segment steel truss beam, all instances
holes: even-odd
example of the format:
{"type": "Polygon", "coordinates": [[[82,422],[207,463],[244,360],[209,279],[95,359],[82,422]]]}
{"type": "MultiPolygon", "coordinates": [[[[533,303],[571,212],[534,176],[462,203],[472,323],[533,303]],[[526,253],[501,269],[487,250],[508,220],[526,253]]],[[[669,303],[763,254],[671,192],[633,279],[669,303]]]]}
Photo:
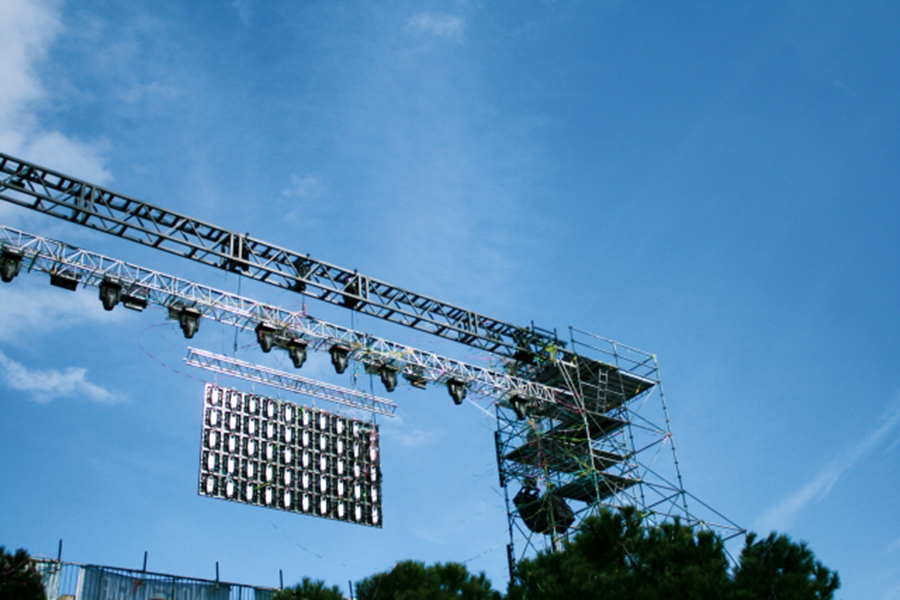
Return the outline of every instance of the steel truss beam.
{"type": "Polygon", "coordinates": [[[269,386],[283,389],[300,394],[388,416],[393,417],[397,407],[394,402],[367,393],[338,386],[273,369],[189,346],[188,353],[184,360],[186,364],[214,372],[264,384],[269,386]]]}
{"type": "Polygon", "coordinates": [[[561,350],[562,344],[553,333],[533,326],[521,327],[485,316],[289,250],[179,214],[5,154],[0,153],[0,199],[46,214],[219,268],[241,273],[245,276],[479,349],[513,358],[526,359],[561,350]]]}
{"type": "Polygon", "coordinates": [[[5,256],[20,256],[21,268],[50,274],[52,278],[97,288],[106,281],[120,287],[120,296],[125,306],[130,301],[168,308],[173,317],[183,310],[195,311],[198,316],[251,331],[261,324],[270,328],[279,344],[286,345],[296,340],[307,341],[310,349],[326,351],[337,345],[346,348],[349,359],[364,363],[368,370],[375,372],[383,368],[391,369],[413,381],[441,383],[457,382],[473,393],[502,401],[514,396],[527,398],[540,404],[566,405],[573,401],[570,392],[480,367],[318,320],[303,313],[290,311],[72,246],[58,241],[0,225],[0,243],[5,256]]]}

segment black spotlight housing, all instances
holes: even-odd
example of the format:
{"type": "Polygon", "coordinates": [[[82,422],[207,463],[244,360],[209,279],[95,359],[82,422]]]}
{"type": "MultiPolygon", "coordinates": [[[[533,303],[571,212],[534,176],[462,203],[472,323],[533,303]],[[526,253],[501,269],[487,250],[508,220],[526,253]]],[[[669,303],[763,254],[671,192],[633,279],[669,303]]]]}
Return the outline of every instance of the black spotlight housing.
{"type": "Polygon", "coordinates": [[[466,397],[467,389],[466,383],[458,379],[449,379],[446,384],[450,395],[455,405],[461,405],[466,397]]]}
{"type": "Polygon", "coordinates": [[[301,339],[293,339],[287,344],[286,348],[289,356],[295,368],[300,369],[307,359],[307,350],[308,342],[301,339]]]}
{"type": "Polygon", "coordinates": [[[79,281],[79,275],[69,270],[64,270],[60,271],[55,271],[50,273],[50,282],[53,286],[72,291],[76,291],[79,281]]]}
{"type": "Polygon", "coordinates": [[[517,394],[510,397],[508,401],[510,405],[515,412],[518,420],[524,420],[526,417],[531,404],[531,400],[523,396],[517,394]]]}
{"type": "Polygon", "coordinates": [[[99,298],[101,301],[105,310],[109,311],[113,310],[120,300],[121,291],[122,287],[120,283],[114,280],[104,278],[99,287],[99,298]]]}
{"type": "Polygon", "coordinates": [[[355,277],[348,282],[348,283],[344,288],[344,294],[342,294],[342,305],[350,309],[354,309],[359,305],[359,301],[355,296],[359,296],[359,286],[358,279],[355,277]]]}
{"type": "Polygon", "coordinates": [[[0,279],[7,283],[12,281],[19,272],[21,265],[22,253],[20,252],[4,248],[0,257],[0,279]]]}
{"type": "Polygon", "coordinates": [[[264,353],[270,352],[274,345],[276,329],[271,325],[261,322],[256,326],[255,331],[257,337],[257,341],[264,353]]]}
{"type": "Polygon", "coordinates": [[[335,344],[330,348],[329,352],[331,356],[331,362],[337,374],[343,374],[348,366],[350,349],[349,347],[342,344],[335,344]]]}
{"type": "Polygon", "coordinates": [[[193,337],[199,328],[201,313],[199,310],[193,307],[183,307],[178,312],[178,321],[185,338],[190,339],[193,337]]]}
{"type": "Polygon", "coordinates": [[[397,379],[398,369],[384,364],[378,371],[381,380],[387,392],[392,392],[395,390],[397,383],[397,379]]]}
{"type": "Polygon", "coordinates": [[[427,381],[424,376],[420,369],[411,371],[404,372],[403,377],[414,387],[421,389],[426,389],[427,381]]]}
{"type": "Polygon", "coordinates": [[[125,308],[141,312],[147,307],[148,303],[147,298],[131,293],[120,294],[120,300],[125,308]]]}

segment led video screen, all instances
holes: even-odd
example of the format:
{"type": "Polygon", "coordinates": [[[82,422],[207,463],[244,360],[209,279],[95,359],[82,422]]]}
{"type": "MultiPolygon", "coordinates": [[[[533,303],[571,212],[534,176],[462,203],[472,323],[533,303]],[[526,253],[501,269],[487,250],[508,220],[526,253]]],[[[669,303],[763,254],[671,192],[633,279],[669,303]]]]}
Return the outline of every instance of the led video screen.
{"type": "Polygon", "coordinates": [[[206,383],[205,387],[199,489],[199,495],[376,527],[382,527],[381,502],[381,479],[378,431],[376,424],[347,418],[319,409],[206,383]]]}

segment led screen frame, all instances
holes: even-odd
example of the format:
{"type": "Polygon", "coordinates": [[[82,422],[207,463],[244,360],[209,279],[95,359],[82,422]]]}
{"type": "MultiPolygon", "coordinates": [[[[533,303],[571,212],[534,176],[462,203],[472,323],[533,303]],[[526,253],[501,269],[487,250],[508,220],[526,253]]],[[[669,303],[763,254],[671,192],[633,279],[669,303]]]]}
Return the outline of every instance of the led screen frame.
{"type": "Polygon", "coordinates": [[[199,495],[380,528],[382,524],[381,497],[381,476],[378,426],[373,423],[348,418],[320,409],[207,383],[205,387],[198,490],[199,495]]]}

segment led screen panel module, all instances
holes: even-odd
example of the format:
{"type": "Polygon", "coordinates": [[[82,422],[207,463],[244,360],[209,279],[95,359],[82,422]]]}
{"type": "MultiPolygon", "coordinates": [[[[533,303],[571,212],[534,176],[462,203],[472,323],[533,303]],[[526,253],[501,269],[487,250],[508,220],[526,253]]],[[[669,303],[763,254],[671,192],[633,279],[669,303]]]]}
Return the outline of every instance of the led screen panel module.
{"type": "Polygon", "coordinates": [[[381,482],[378,430],[376,424],[342,417],[323,410],[206,383],[205,387],[199,489],[199,495],[376,527],[382,527],[381,482]]]}

